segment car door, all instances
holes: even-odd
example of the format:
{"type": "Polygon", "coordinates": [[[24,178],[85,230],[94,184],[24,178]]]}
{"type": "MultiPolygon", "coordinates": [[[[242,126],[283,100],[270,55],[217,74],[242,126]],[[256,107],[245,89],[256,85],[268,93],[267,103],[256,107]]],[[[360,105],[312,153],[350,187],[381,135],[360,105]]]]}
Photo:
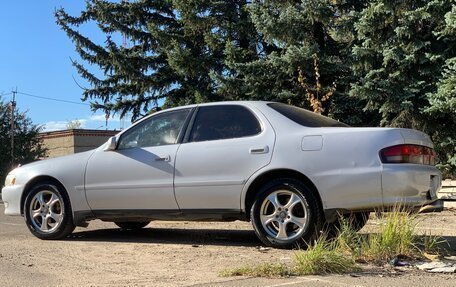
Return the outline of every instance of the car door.
{"type": "Polygon", "coordinates": [[[179,145],[178,140],[179,134],[182,130],[191,109],[181,109],[158,114],[140,122],[121,134],[118,140],[116,149],[112,151],[97,150],[89,160],[86,171],[85,188],[88,203],[93,210],[179,210],[174,195],[173,184],[175,157],[179,145]]]}
{"type": "Polygon", "coordinates": [[[243,187],[248,178],[256,171],[270,163],[275,137],[273,129],[261,113],[245,106],[237,104],[200,106],[193,120],[192,126],[183,143],[179,148],[177,155],[175,179],[175,192],[178,203],[183,212],[197,209],[201,211],[207,210],[230,211],[240,210],[240,198],[243,187]]]}

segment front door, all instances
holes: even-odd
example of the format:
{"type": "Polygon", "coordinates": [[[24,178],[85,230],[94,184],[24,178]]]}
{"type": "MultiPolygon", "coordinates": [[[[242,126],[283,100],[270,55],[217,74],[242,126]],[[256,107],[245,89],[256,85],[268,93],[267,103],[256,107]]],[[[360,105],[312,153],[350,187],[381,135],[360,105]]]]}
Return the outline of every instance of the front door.
{"type": "Polygon", "coordinates": [[[158,114],[140,122],[120,135],[116,150],[112,151],[97,150],[89,160],[86,172],[85,190],[88,202],[93,210],[179,210],[174,196],[173,183],[175,158],[178,147],[178,136],[191,109],[182,109],[158,114]]]}

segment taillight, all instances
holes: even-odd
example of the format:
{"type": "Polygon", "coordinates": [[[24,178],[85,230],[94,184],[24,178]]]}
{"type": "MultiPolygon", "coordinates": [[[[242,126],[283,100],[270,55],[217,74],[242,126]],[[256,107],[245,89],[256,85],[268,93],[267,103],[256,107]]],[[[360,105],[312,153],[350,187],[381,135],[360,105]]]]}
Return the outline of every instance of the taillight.
{"type": "Polygon", "coordinates": [[[436,155],[433,149],[425,146],[406,144],[402,145],[398,145],[385,148],[380,151],[380,155],[382,163],[409,163],[429,165],[435,165],[435,157],[436,155]]]}

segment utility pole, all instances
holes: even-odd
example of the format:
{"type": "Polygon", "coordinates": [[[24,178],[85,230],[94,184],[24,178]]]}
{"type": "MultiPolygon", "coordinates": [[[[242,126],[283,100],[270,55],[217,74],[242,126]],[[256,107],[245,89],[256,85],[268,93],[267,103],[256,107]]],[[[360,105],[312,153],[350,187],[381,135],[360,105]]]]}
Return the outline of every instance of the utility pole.
{"type": "Polygon", "coordinates": [[[14,115],[16,104],[15,97],[16,99],[17,87],[16,90],[12,90],[13,98],[10,104],[11,118],[11,163],[13,166],[14,162],[14,136],[15,124],[14,115]]]}

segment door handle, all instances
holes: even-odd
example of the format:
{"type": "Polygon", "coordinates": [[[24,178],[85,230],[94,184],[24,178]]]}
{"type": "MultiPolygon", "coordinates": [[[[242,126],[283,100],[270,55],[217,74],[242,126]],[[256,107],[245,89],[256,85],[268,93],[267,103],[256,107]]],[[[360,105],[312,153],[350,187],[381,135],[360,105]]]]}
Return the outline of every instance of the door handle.
{"type": "Polygon", "coordinates": [[[169,162],[171,159],[170,155],[167,155],[163,157],[159,157],[155,158],[155,161],[164,161],[169,162]]]}
{"type": "Polygon", "coordinates": [[[267,146],[260,146],[258,147],[253,147],[249,149],[249,153],[252,154],[265,154],[269,152],[269,147],[267,146]]]}

